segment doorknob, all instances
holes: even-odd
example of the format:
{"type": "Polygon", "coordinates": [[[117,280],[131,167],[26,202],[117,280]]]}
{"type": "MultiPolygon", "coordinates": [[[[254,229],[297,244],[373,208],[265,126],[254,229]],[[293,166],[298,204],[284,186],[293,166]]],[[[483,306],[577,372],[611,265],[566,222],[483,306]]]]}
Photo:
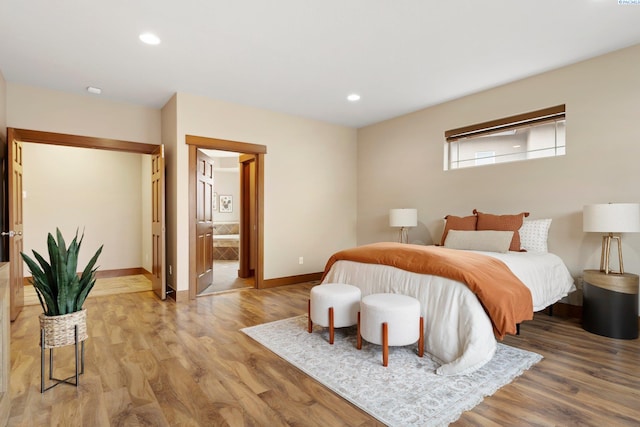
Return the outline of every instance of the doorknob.
{"type": "Polygon", "coordinates": [[[22,235],[22,231],[14,232],[16,231],[10,230],[12,231],[5,232],[1,232],[0,235],[3,236],[13,237],[16,235],[20,236],[22,235]]]}

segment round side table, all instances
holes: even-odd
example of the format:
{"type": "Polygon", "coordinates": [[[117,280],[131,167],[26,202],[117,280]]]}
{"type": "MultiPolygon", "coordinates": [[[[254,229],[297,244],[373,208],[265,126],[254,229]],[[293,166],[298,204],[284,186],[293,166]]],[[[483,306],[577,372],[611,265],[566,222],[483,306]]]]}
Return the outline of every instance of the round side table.
{"type": "Polygon", "coordinates": [[[584,270],[583,297],[582,325],[585,330],[603,336],[622,339],[638,339],[638,309],[639,275],[627,273],[621,274],[612,273],[606,274],[599,270],[584,270]]]}

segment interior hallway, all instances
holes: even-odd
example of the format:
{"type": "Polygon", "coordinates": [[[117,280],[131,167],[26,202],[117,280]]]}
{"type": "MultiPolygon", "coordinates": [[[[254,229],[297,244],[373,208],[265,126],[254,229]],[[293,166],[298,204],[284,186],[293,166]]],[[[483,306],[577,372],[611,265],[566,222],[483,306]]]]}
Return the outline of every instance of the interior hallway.
{"type": "Polygon", "coordinates": [[[213,269],[213,280],[212,284],[200,293],[199,296],[209,295],[214,293],[237,289],[248,288],[254,287],[254,278],[239,278],[238,276],[239,260],[214,260],[213,269]]]}

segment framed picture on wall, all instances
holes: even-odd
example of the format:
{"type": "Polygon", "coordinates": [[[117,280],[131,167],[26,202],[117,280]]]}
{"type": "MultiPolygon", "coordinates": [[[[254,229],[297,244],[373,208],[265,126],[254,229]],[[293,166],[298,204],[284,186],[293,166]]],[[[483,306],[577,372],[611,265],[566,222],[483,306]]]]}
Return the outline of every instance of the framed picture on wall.
{"type": "Polygon", "coordinates": [[[218,196],[216,192],[213,193],[212,207],[213,211],[216,211],[217,209],[217,202],[218,196]]]}
{"type": "Polygon", "coordinates": [[[219,212],[224,213],[229,213],[233,211],[233,199],[232,195],[220,195],[219,198],[219,212]]]}

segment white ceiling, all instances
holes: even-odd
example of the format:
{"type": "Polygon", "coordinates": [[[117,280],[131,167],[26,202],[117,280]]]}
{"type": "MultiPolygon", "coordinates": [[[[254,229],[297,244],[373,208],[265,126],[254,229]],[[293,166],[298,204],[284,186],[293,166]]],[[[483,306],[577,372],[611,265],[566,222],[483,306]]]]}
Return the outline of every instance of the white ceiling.
{"type": "Polygon", "coordinates": [[[0,0],[0,69],[7,81],[87,95],[85,88],[90,85],[103,88],[102,98],[160,108],[176,92],[185,92],[354,127],[359,127],[628,46],[640,43],[640,5],[619,5],[617,0],[320,0],[227,0],[0,0]],[[138,40],[139,33],[152,30],[163,40],[159,46],[146,46],[138,40]],[[357,92],[363,97],[357,104],[346,101],[347,94],[357,92]]]}

